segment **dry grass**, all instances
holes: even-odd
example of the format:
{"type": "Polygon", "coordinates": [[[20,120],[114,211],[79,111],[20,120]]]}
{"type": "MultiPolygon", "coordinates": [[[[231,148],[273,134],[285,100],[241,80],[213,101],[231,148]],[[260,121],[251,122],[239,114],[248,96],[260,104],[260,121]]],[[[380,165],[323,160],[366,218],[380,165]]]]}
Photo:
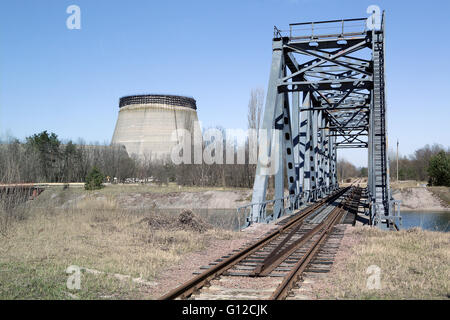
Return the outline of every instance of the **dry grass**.
{"type": "Polygon", "coordinates": [[[214,191],[226,191],[249,190],[245,188],[223,187],[211,187],[189,186],[180,186],[175,183],[169,183],[168,185],[164,184],[159,186],[155,184],[149,185],[151,184],[112,184],[105,186],[105,188],[96,191],[105,195],[114,195],[118,193],[127,192],[143,192],[160,193],[183,192],[191,192],[214,191]]]}
{"type": "Polygon", "coordinates": [[[413,229],[396,232],[388,232],[366,227],[360,227],[354,229],[347,241],[353,245],[343,248],[334,265],[329,277],[317,289],[317,297],[323,299],[444,299],[449,298],[450,268],[450,234],[413,229]],[[370,265],[375,265],[381,268],[381,289],[368,289],[366,285],[369,275],[365,272],[370,265]]]}
{"type": "Polygon", "coordinates": [[[61,205],[70,200],[86,196],[105,197],[109,199],[115,199],[118,195],[125,194],[144,194],[148,193],[155,194],[165,194],[186,192],[191,193],[213,191],[249,191],[249,189],[243,188],[217,187],[180,186],[174,183],[170,183],[167,185],[160,185],[162,186],[146,184],[108,184],[102,189],[91,191],[85,191],[84,188],[71,187],[64,189],[60,186],[48,186],[45,192],[36,199],[36,202],[42,202],[44,206],[49,204],[49,201],[57,205],[61,205]],[[56,194],[56,198],[51,198],[52,194],[56,194]]]}
{"type": "Polygon", "coordinates": [[[113,196],[112,198],[111,196],[107,197],[94,197],[92,195],[85,197],[75,203],[75,208],[83,210],[114,210],[118,209],[118,206],[116,201],[113,196]]]}
{"type": "Polygon", "coordinates": [[[401,180],[397,181],[391,180],[390,183],[390,187],[393,189],[397,189],[410,188],[419,187],[423,185],[427,186],[427,182],[426,181],[408,180],[401,180]]]}
{"type": "Polygon", "coordinates": [[[428,191],[429,190],[443,202],[443,204],[447,206],[448,207],[450,207],[450,187],[447,187],[441,186],[439,187],[428,187],[428,191]]]}
{"type": "MultiPolygon", "coordinates": [[[[64,299],[69,297],[66,282],[68,275],[64,272],[68,266],[73,265],[99,270],[108,273],[118,273],[151,281],[162,270],[168,266],[177,263],[184,254],[205,248],[211,239],[237,237],[235,233],[229,231],[210,229],[202,233],[191,230],[173,229],[167,230],[153,227],[149,222],[154,216],[153,212],[137,211],[129,211],[118,209],[112,197],[95,198],[88,195],[71,208],[64,209],[46,208],[44,198],[28,207],[28,218],[14,223],[2,238],[0,244],[0,299],[64,299]]],[[[74,292],[81,298],[146,298],[145,286],[105,275],[83,274],[81,291],[74,292]]],[[[172,215],[169,219],[177,218],[172,215]]]]}

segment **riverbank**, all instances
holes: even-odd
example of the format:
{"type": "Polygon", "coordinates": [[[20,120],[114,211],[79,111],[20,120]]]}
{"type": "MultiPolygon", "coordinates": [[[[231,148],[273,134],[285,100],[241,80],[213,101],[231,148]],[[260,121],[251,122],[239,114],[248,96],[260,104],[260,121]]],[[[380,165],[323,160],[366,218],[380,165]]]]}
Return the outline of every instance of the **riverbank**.
{"type": "Polygon", "coordinates": [[[364,227],[347,227],[341,246],[330,273],[321,281],[315,283],[313,289],[316,299],[448,299],[450,295],[450,233],[424,231],[417,228],[396,232],[382,231],[376,228],[364,227]]]}
{"type": "Polygon", "coordinates": [[[88,192],[82,188],[70,187],[66,189],[59,187],[47,187],[37,200],[47,203],[51,203],[58,208],[70,208],[82,206],[89,206],[93,205],[97,207],[103,203],[109,208],[113,207],[123,209],[152,209],[156,208],[165,209],[184,209],[211,208],[234,209],[251,201],[251,189],[237,188],[228,188],[184,187],[171,183],[168,185],[125,185],[121,184],[117,185],[108,185],[99,190],[88,192]]]}
{"type": "MultiPolygon", "coordinates": [[[[95,202],[96,207],[102,202],[108,207],[128,209],[235,209],[251,202],[252,190],[247,188],[191,187],[179,186],[171,182],[169,185],[161,185],[121,184],[117,185],[111,184],[102,189],[87,193],[81,185],[74,184],[64,190],[61,186],[48,185],[43,193],[37,200],[44,199],[44,202],[52,201],[54,208],[68,208],[82,206],[87,202],[95,202]]],[[[400,181],[391,183],[392,192],[394,199],[402,201],[400,210],[417,211],[450,211],[450,187],[426,187],[425,182],[411,181],[400,181]]],[[[269,198],[274,191],[269,190],[269,198]]]]}
{"type": "Polygon", "coordinates": [[[443,204],[448,208],[450,208],[450,187],[439,187],[435,186],[437,187],[428,187],[427,189],[440,199],[443,204]]]}
{"type": "Polygon", "coordinates": [[[445,187],[423,187],[406,187],[398,189],[393,188],[392,193],[393,198],[401,201],[400,207],[402,211],[450,211],[450,207],[448,203],[445,199],[450,194],[449,188],[445,187]]]}

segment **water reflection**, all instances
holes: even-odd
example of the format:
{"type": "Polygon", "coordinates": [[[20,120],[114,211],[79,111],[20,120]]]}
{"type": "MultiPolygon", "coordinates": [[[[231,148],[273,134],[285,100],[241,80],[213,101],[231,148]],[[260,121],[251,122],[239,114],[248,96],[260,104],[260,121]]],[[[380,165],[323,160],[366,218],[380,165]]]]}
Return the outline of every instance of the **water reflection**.
{"type": "Polygon", "coordinates": [[[437,231],[442,231],[446,232],[450,231],[450,211],[431,212],[417,211],[405,211],[401,212],[402,220],[402,224],[401,229],[407,229],[415,227],[419,227],[426,230],[437,231]]]}

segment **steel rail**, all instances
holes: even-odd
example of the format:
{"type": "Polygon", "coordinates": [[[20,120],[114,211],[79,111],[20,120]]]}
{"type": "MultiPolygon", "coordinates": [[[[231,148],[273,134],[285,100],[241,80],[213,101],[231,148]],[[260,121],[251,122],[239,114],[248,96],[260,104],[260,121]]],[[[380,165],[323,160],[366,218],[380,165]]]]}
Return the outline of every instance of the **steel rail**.
{"type": "Polygon", "coordinates": [[[327,239],[330,232],[333,228],[336,223],[343,215],[348,199],[351,199],[354,194],[354,190],[351,195],[345,199],[342,203],[331,212],[327,223],[319,234],[320,234],[319,238],[309,249],[306,253],[296,264],[270,297],[271,300],[280,300],[285,299],[289,292],[293,287],[316,254],[320,249],[322,245],[327,239]]]}
{"type": "Polygon", "coordinates": [[[172,300],[180,297],[182,298],[187,297],[210,281],[223,273],[250,255],[257,251],[271,241],[275,239],[279,236],[286,230],[292,227],[295,227],[297,223],[302,223],[305,218],[320,207],[330,201],[332,201],[346,192],[351,187],[347,187],[339,190],[309,207],[301,211],[284,225],[272,232],[255,243],[233,255],[185,283],[176,288],[159,298],[159,300],[172,300]]]}
{"type": "MultiPolygon", "coordinates": [[[[294,235],[300,228],[302,224],[298,223],[295,227],[293,227],[289,233],[267,256],[262,262],[257,265],[251,275],[254,276],[263,276],[267,275],[281,263],[285,259],[287,252],[292,252],[292,249],[301,245],[312,237],[319,228],[323,226],[323,223],[320,224],[303,236],[295,241],[286,248],[282,250],[282,248],[294,235]]],[[[344,192],[338,193],[331,199],[328,202],[334,201],[340,197],[344,192]]]]}
{"type": "Polygon", "coordinates": [[[255,268],[253,275],[258,276],[266,276],[280,265],[287,258],[313,237],[321,230],[323,229],[332,218],[331,212],[324,220],[300,238],[293,242],[288,246],[282,250],[276,253],[272,253],[268,255],[268,257],[255,268]]]}

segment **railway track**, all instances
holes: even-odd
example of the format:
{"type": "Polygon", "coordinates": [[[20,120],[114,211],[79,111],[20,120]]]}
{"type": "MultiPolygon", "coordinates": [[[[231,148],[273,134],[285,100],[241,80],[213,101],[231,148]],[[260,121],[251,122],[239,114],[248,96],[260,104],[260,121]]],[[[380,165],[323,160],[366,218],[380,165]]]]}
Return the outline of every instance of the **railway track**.
{"type": "Polygon", "coordinates": [[[183,284],[164,295],[159,299],[285,299],[295,291],[297,285],[305,270],[325,265],[330,265],[333,259],[329,254],[330,248],[335,249],[336,244],[330,235],[334,227],[343,220],[347,211],[357,209],[362,189],[354,186],[342,188],[336,192],[289,217],[279,222],[279,227],[274,231],[270,232],[254,243],[219,259],[207,266],[204,271],[189,281],[183,284]]]}

